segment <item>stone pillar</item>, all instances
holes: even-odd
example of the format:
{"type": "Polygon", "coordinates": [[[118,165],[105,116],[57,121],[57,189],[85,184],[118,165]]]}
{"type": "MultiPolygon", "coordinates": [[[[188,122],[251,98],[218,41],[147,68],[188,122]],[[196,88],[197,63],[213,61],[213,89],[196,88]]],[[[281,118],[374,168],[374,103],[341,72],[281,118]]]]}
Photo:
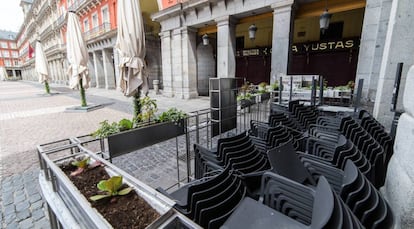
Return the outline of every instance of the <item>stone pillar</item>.
{"type": "Polygon", "coordinates": [[[224,16],[216,19],[217,25],[217,78],[226,78],[230,77],[234,78],[235,76],[236,62],[235,58],[236,50],[236,33],[235,35],[236,20],[229,16],[224,16]]]}
{"type": "Polygon", "coordinates": [[[90,81],[90,87],[96,87],[97,85],[96,81],[95,70],[93,60],[94,60],[93,58],[93,54],[91,53],[89,53],[88,66],[90,81]]]}
{"type": "Polygon", "coordinates": [[[401,115],[398,126],[394,146],[394,153],[389,163],[387,175],[383,191],[394,213],[395,221],[396,224],[394,228],[414,228],[414,154],[412,153],[414,146],[414,98],[411,93],[414,91],[414,66],[411,66],[407,76],[403,99],[403,104],[405,113],[401,115]]]}
{"type": "MultiPolygon", "coordinates": [[[[407,76],[408,66],[414,65],[414,45],[411,44],[414,36],[414,30],[407,28],[414,28],[414,21],[412,18],[412,12],[414,12],[414,4],[409,0],[394,0],[392,3],[388,29],[385,43],[378,84],[374,109],[374,117],[386,127],[390,129],[394,113],[390,112],[390,107],[397,65],[401,61],[404,65],[402,76],[407,76]]],[[[405,77],[402,77],[401,81],[401,85],[405,85],[405,77]]],[[[403,86],[400,90],[401,95],[404,91],[403,86]]],[[[400,104],[397,108],[401,108],[400,104]]]]}
{"type": "Polygon", "coordinates": [[[291,17],[293,0],[290,0],[277,3],[270,5],[273,9],[273,24],[272,45],[271,76],[271,80],[278,79],[278,74],[287,74],[288,61],[289,57],[290,43],[291,17]]]}
{"type": "Polygon", "coordinates": [[[171,57],[172,73],[172,79],[174,87],[173,88],[173,96],[175,96],[179,98],[184,98],[184,93],[183,88],[184,90],[183,81],[183,60],[182,39],[181,28],[179,28],[172,31],[171,47],[172,53],[171,52],[172,58],[171,57]]]}
{"type": "Polygon", "coordinates": [[[58,79],[57,79],[55,74],[54,73],[53,61],[49,61],[47,64],[49,69],[49,77],[51,78],[51,82],[56,83],[58,82],[58,79]]]}
{"type": "Polygon", "coordinates": [[[117,49],[115,48],[113,48],[114,65],[115,75],[115,85],[116,89],[119,89],[120,76],[119,71],[120,73],[119,62],[119,53],[117,49]]]}
{"type": "Polygon", "coordinates": [[[112,54],[110,49],[104,49],[102,50],[103,62],[103,66],[104,70],[105,80],[106,89],[114,89],[116,88],[115,83],[115,75],[114,68],[112,60],[112,54]]]}
{"type": "Polygon", "coordinates": [[[198,96],[197,89],[197,62],[196,47],[197,39],[196,41],[197,30],[190,28],[184,28],[182,34],[182,59],[183,59],[182,63],[183,69],[182,73],[183,77],[183,98],[186,99],[194,98],[198,96]]]}
{"type": "Polygon", "coordinates": [[[163,95],[170,97],[174,96],[173,89],[174,86],[172,74],[172,57],[171,36],[171,31],[164,31],[160,33],[161,39],[161,51],[162,61],[163,91],[163,95]]]}
{"type": "Polygon", "coordinates": [[[93,54],[93,59],[95,68],[96,86],[98,88],[104,88],[105,86],[105,80],[103,68],[102,57],[101,53],[97,52],[99,51],[94,51],[93,54]]]}
{"type": "Polygon", "coordinates": [[[358,83],[360,79],[364,79],[364,85],[362,99],[365,100],[374,101],[378,83],[379,72],[381,65],[388,23],[392,0],[368,0],[366,5],[363,26],[361,37],[361,42],[359,52],[357,72],[356,79],[356,83],[358,83]]]}

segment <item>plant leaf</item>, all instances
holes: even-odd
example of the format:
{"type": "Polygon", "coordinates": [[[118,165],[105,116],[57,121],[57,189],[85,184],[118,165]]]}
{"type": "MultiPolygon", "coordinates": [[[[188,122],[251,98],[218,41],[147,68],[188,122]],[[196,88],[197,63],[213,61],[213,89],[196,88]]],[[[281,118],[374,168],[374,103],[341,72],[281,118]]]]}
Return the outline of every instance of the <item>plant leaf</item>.
{"type": "Polygon", "coordinates": [[[110,195],[95,195],[93,196],[92,197],[91,195],[90,200],[95,201],[97,201],[104,198],[110,197],[110,195]]]}
{"type": "Polygon", "coordinates": [[[115,176],[111,177],[108,181],[109,181],[113,184],[111,184],[113,189],[113,193],[117,192],[121,187],[122,185],[122,176],[115,176]]]}
{"type": "Polygon", "coordinates": [[[107,180],[102,180],[97,184],[97,188],[102,191],[105,191],[110,192],[110,190],[108,190],[107,186],[106,182],[107,184],[107,180]]]}
{"type": "Polygon", "coordinates": [[[118,194],[119,195],[125,195],[131,192],[132,191],[132,187],[128,187],[126,188],[125,188],[119,191],[118,194]]]}
{"type": "Polygon", "coordinates": [[[133,126],[133,122],[131,120],[127,119],[123,119],[119,121],[118,125],[120,130],[122,131],[131,129],[133,126]]]}

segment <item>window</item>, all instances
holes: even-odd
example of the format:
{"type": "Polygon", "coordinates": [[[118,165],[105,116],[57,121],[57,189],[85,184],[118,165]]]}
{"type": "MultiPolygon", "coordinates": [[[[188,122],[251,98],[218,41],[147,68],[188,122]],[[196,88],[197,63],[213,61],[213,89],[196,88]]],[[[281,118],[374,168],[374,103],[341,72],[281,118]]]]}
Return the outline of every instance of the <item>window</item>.
{"type": "Polygon", "coordinates": [[[8,50],[3,50],[3,57],[7,57],[5,58],[10,57],[10,54],[8,50]]]}
{"type": "Polygon", "coordinates": [[[11,65],[11,64],[10,60],[5,60],[5,66],[10,67],[11,65]]]}
{"type": "Polygon", "coordinates": [[[92,28],[94,28],[98,27],[99,24],[98,19],[98,14],[96,13],[95,12],[92,16],[92,28]]]}
{"type": "Polygon", "coordinates": [[[2,58],[2,52],[0,52],[0,58],[2,58]]]}
{"type": "Polygon", "coordinates": [[[15,60],[14,62],[14,66],[19,66],[19,61],[15,60]]]}
{"type": "Polygon", "coordinates": [[[109,15],[108,6],[104,6],[104,8],[103,6],[101,10],[102,16],[102,23],[105,24],[103,23],[108,23],[110,22],[109,17],[109,15]]]}
{"type": "Polygon", "coordinates": [[[89,21],[90,20],[86,19],[84,21],[84,32],[89,31],[89,21]]]}
{"type": "Polygon", "coordinates": [[[8,46],[7,42],[1,42],[1,47],[4,48],[8,48],[8,46]]]}
{"type": "Polygon", "coordinates": [[[17,58],[18,58],[18,52],[17,51],[13,51],[12,53],[12,57],[17,58]]]}
{"type": "Polygon", "coordinates": [[[12,49],[16,49],[16,43],[12,42],[11,41],[10,46],[12,49]]]}

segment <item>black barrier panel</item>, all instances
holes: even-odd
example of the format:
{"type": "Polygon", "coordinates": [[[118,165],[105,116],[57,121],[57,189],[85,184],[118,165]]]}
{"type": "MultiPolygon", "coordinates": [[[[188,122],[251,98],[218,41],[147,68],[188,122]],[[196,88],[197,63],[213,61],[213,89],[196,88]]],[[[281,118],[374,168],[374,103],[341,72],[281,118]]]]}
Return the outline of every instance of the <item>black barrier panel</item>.
{"type": "Polygon", "coordinates": [[[112,135],[108,137],[109,153],[110,157],[112,158],[155,144],[184,134],[185,132],[184,120],[176,124],[171,122],[161,123],[139,128],[133,129],[128,131],[122,132],[112,135]]]}

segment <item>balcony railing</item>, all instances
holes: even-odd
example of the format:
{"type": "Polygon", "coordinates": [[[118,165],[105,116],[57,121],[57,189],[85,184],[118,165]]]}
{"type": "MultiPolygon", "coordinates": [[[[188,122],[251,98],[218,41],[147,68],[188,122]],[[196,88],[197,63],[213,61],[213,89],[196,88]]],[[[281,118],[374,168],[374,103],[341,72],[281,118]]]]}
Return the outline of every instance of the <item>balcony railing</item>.
{"type": "Polygon", "coordinates": [[[60,44],[56,44],[54,45],[53,45],[49,47],[48,46],[45,50],[45,52],[53,51],[52,50],[60,49],[58,50],[62,49],[62,45],[60,44]]]}
{"type": "Polygon", "coordinates": [[[55,27],[59,28],[59,27],[65,23],[65,14],[62,14],[62,15],[58,17],[58,18],[54,23],[55,27]]]}
{"type": "Polygon", "coordinates": [[[101,35],[111,30],[111,24],[109,23],[103,23],[102,25],[95,27],[90,30],[86,32],[84,32],[84,36],[85,40],[89,40],[96,37],[101,35]]]}
{"type": "Polygon", "coordinates": [[[50,26],[45,27],[47,28],[45,29],[41,32],[40,37],[44,37],[48,34],[53,30],[52,26],[48,25],[50,26]]]}

